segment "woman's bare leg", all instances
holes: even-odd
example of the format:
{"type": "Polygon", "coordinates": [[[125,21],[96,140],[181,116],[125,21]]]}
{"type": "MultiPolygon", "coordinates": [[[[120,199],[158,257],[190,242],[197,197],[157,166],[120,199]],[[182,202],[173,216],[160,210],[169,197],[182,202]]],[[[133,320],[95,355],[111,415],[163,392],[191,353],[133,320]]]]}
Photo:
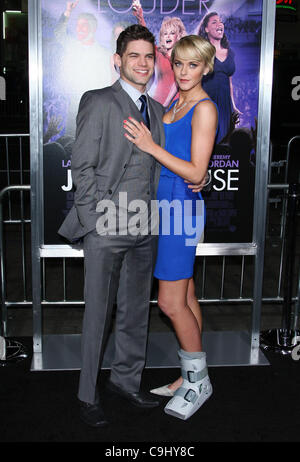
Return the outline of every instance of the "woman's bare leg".
{"type": "MultiPolygon", "coordinates": [[[[197,322],[200,333],[200,349],[194,351],[202,351],[202,315],[200,306],[197,298],[195,292],[195,284],[193,278],[189,278],[188,283],[186,297],[187,304],[195,317],[197,322]]],[[[177,390],[181,385],[183,380],[181,376],[168,386],[172,390],[177,390]]]]}
{"type": "MultiPolygon", "coordinates": [[[[195,287],[193,278],[177,281],[160,281],[158,302],[160,307],[170,319],[172,323],[181,346],[184,350],[193,352],[198,351],[202,351],[202,318],[200,306],[195,295],[195,287]]],[[[175,390],[181,386],[183,379],[180,377],[169,386],[170,390],[175,390]]]]}
{"type": "Polygon", "coordinates": [[[202,329],[203,325],[201,308],[195,293],[195,286],[193,278],[190,278],[189,281],[187,295],[187,301],[188,305],[192,311],[197,321],[201,335],[201,349],[198,351],[202,351],[202,329]]]}

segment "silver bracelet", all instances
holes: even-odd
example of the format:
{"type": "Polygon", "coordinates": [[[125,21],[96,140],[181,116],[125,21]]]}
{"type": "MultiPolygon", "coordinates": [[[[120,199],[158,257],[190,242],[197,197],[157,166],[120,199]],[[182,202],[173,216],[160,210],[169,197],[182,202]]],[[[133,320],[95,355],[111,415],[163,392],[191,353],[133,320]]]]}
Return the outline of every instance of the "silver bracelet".
{"type": "Polygon", "coordinates": [[[211,173],[209,172],[207,172],[209,177],[208,182],[203,185],[203,188],[210,184],[211,180],[211,173]]]}

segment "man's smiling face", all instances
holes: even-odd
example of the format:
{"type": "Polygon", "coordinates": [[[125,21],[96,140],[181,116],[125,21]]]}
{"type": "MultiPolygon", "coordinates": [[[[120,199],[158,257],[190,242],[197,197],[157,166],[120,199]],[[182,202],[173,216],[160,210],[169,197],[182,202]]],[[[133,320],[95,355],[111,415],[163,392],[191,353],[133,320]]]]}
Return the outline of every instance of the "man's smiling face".
{"type": "Polygon", "coordinates": [[[135,40],[128,43],[127,47],[122,56],[116,54],[114,55],[115,63],[120,69],[120,75],[122,79],[130,84],[143,93],[149,80],[153,74],[155,61],[154,48],[150,42],[140,39],[142,40],[135,40]]]}

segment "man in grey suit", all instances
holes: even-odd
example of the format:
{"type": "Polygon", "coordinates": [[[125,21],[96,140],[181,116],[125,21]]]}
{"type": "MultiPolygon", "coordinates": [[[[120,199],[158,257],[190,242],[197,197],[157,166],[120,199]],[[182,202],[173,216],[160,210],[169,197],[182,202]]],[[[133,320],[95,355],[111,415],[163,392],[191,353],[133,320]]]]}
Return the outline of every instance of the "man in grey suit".
{"type": "Polygon", "coordinates": [[[164,145],[164,134],[162,120],[164,108],[146,94],[146,86],[153,73],[155,60],[154,36],[144,26],[134,25],[124,30],[118,38],[115,62],[120,68],[120,79],[110,87],[86,92],[82,97],[79,107],[76,136],[72,154],[72,176],[75,187],[74,205],[59,230],[60,234],[72,242],[83,238],[85,269],[85,309],[82,336],[82,365],[78,394],[81,419],[90,426],[97,427],[107,424],[100,402],[97,386],[98,375],[102,361],[112,316],[113,305],[117,294],[117,308],[115,324],[115,354],[107,387],[111,392],[121,396],[137,406],[147,408],[158,406],[159,402],[155,397],[140,391],[141,376],[145,363],[149,310],[153,271],[156,255],[157,235],[141,225],[140,232],[130,232],[128,225],[135,212],[125,204],[131,204],[138,199],[147,205],[142,221],[150,224],[150,202],[155,199],[160,167],[151,156],[141,151],[124,136],[123,120],[131,116],[150,125],[152,136],[158,144],[164,145]],[[113,206],[116,228],[111,230],[102,219],[105,214],[102,204],[107,204],[108,198],[113,206]],[[119,200],[121,192],[128,202],[119,200]]]}

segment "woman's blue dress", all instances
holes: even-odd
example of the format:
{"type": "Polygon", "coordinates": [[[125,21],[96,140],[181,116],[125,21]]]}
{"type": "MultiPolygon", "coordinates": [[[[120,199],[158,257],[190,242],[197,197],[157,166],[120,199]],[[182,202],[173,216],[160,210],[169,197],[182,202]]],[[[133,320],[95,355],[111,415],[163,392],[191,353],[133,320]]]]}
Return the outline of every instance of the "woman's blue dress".
{"type": "Polygon", "coordinates": [[[230,49],[228,49],[227,58],[223,61],[221,61],[217,58],[215,58],[214,68],[213,72],[203,77],[202,82],[202,87],[204,90],[216,104],[220,111],[219,120],[219,127],[216,139],[216,143],[219,143],[227,134],[230,128],[231,118],[233,112],[232,101],[230,93],[230,82],[229,78],[234,74],[235,70],[234,52],[230,49]]]}
{"type": "MultiPolygon", "coordinates": [[[[197,245],[203,234],[205,221],[205,206],[201,193],[194,193],[187,186],[183,179],[162,165],[157,194],[160,216],[158,250],[154,275],[157,279],[170,281],[188,278],[192,277],[197,245]]],[[[196,105],[210,98],[205,98],[194,105],[184,117],[170,124],[164,124],[166,139],[165,149],[173,155],[187,161],[191,161],[192,116],[196,105]]]]}

